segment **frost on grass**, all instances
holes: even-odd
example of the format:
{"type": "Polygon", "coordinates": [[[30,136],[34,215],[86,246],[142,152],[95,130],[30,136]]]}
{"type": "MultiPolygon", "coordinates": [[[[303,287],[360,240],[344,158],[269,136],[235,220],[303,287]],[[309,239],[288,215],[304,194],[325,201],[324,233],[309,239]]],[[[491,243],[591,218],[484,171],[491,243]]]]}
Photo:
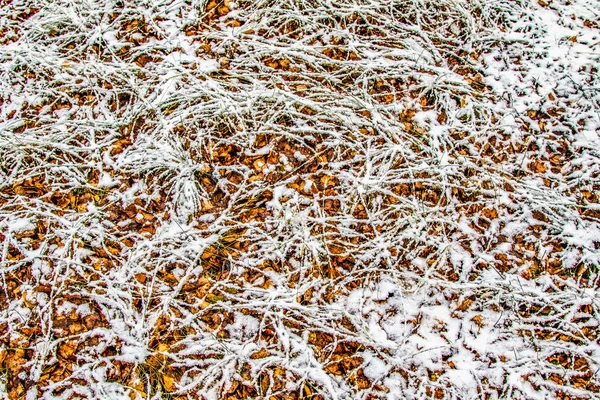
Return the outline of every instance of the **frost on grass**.
{"type": "Polygon", "coordinates": [[[600,8],[595,1],[357,1],[89,1],[4,0],[0,9],[0,393],[11,398],[352,399],[591,398],[600,390],[598,328],[600,145],[600,8]]]}

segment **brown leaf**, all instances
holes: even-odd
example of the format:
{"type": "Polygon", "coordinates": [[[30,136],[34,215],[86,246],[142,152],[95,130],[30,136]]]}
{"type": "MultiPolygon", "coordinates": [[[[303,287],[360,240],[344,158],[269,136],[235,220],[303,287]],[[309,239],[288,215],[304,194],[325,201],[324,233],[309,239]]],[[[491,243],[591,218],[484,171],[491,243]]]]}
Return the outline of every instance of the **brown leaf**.
{"type": "Polygon", "coordinates": [[[487,208],[482,210],[481,214],[485,217],[489,219],[494,219],[498,218],[498,214],[496,209],[491,208],[487,208]]]}
{"type": "Polygon", "coordinates": [[[19,382],[11,388],[10,389],[8,395],[8,399],[11,400],[19,400],[24,398],[25,388],[24,390],[23,383],[19,382]]]}
{"type": "Polygon", "coordinates": [[[217,12],[220,16],[224,16],[228,14],[230,11],[230,10],[226,5],[225,7],[224,5],[217,8],[217,12]]]}
{"type": "Polygon", "coordinates": [[[289,69],[291,63],[290,60],[286,59],[282,59],[278,61],[278,62],[282,69],[287,70],[289,69]]]}
{"type": "Polygon", "coordinates": [[[152,57],[146,54],[141,54],[143,55],[138,56],[134,61],[136,65],[143,68],[147,64],[152,61],[153,61],[152,57]]]}
{"type": "Polygon", "coordinates": [[[483,315],[479,314],[476,314],[472,319],[472,320],[479,328],[483,328],[485,325],[483,321],[483,315]]]}
{"type": "Polygon", "coordinates": [[[77,348],[77,346],[76,342],[72,341],[65,341],[59,348],[58,353],[62,358],[67,359],[71,358],[75,353],[77,348]]]}
{"type": "Polygon", "coordinates": [[[541,131],[544,131],[546,126],[546,124],[543,120],[539,120],[538,123],[538,125],[541,131]]]}
{"type": "Polygon", "coordinates": [[[146,225],[139,229],[138,232],[139,233],[147,237],[154,235],[156,232],[156,228],[152,225],[146,225]]]}
{"type": "Polygon", "coordinates": [[[394,94],[386,94],[381,98],[383,102],[383,103],[388,104],[392,103],[395,99],[395,98],[394,94]]]}
{"type": "Polygon", "coordinates": [[[340,368],[340,363],[338,362],[333,362],[335,363],[331,363],[325,366],[325,371],[331,374],[336,375],[341,375],[344,373],[343,372],[340,368]]]}
{"type": "Polygon", "coordinates": [[[473,300],[469,298],[465,298],[457,308],[456,310],[459,311],[463,312],[468,310],[473,303],[473,300]]]}
{"type": "Polygon", "coordinates": [[[531,162],[529,165],[529,169],[534,172],[541,173],[545,173],[547,170],[547,168],[544,162],[536,160],[536,161],[531,162]]]}
{"type": "Polygon", "coordinates": [[[249,357],[252,359],[261,359],[269,356],[270,354],[265,348],[261,348],[260,350],[254,353],[249,357]]]}
{"type": "Polygon", "coordinates": [[[139,273],[135,275],[135,279],[140,283],[144,284],[147,280],[147,278],[146,274],[142,273],[139,273]]]}

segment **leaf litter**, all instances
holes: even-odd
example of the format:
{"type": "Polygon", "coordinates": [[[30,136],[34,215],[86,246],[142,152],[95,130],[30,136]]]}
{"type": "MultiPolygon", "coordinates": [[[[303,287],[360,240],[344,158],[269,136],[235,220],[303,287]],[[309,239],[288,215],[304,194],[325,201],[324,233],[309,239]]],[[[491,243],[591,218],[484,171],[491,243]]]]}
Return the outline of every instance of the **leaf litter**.
{"type": "Polygon", "coordinates": [[[0,11],[0,306],[0,393],[6,398],[189,399],[476,399],[592,399],[599,393],[598,270],[600,259],[600,162],[600,7],[594,0],[510,1],[445,0],[393,1],[370,0],[186,1],[2,0],[0,11]]]}

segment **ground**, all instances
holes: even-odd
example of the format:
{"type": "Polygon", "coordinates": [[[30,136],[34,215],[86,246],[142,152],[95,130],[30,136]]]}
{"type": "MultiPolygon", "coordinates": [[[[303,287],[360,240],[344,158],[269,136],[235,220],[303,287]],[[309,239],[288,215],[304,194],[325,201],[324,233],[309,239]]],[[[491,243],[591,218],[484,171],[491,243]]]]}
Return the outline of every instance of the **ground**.
{"type": "Polygon", "coordinates": [[[599,284],[600,244],[600,6],[597,0],[503,1],[465,0],[258,0],[254,1],[160,0],[0,0],[0,398],[29,399],[593,399],[600,390],[599,284]]]}

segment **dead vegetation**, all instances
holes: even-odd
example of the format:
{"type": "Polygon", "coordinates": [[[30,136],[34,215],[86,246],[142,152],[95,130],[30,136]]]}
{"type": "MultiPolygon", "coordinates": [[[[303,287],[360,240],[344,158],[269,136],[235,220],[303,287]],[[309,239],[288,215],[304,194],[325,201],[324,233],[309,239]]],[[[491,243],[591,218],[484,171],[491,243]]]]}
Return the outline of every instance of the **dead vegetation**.
{"type": "Polygon", "coordinates": [[[599,390],[598,301],[600,155],[598,57],[592,50],[600,9],[583,1],[522,2],[444,1],[180,1],[3,1],[0,16],[0,392],[9,398],[322,399],[592,398],[599,390]],[[554,39],[555,30],[579,33],[554,39]]]}

